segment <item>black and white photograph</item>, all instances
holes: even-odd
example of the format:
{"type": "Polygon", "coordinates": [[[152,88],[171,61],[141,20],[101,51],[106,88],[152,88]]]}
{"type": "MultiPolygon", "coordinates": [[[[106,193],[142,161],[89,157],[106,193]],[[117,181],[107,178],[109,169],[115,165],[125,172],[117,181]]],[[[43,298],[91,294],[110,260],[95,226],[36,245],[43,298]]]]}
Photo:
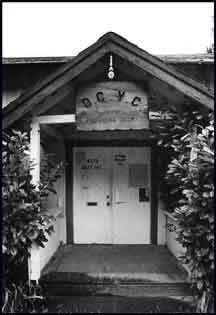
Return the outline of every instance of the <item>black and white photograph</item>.
{"type": "Polygon", "coordinates": [[[214,182],[214,2],[3,2],[2,6],[2,234],[2,313],[131,313],[214,313],[214,182]]]}

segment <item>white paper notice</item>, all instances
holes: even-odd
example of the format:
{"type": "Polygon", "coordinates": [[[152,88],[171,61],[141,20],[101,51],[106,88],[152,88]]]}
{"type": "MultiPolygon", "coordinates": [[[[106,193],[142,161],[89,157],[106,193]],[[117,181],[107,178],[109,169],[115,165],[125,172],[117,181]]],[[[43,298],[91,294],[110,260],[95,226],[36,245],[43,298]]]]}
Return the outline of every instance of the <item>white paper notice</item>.
{"type": "Polygon", "coordinates": [[[121,163],[123,164],[119,164],[115,165],[114,170],[115,196],[115,202],[118,203],[124,202],[128,202],[128,164],[126,163],[121,163]]]}

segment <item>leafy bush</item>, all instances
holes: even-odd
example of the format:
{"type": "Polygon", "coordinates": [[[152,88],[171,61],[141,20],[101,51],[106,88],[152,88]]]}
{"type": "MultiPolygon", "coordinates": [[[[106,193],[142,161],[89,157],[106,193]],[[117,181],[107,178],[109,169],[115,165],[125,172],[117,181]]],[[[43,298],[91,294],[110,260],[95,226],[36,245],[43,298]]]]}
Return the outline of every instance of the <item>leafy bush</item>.
{"type": "Polygon", "coordinates": [[[167,205],[177,220],[178,226],[177,230],[178,240],[186,250],[185,254],[181,258],[183,263],[187,264],[191,270],[192,282],[195,293],[198,299],[197,311],[207,312],[213,304],[213,293],[214,247],[213,243],[214,239],[214,227],[213,198],[214,194],[213,185],[214,153],[213,145],[214,141],[214,136],[213,117],[209,114],[209,123],[206,125],[206,117],[196,111],[186,111],[183,115],[176,115],[176,118],[170,127],[164,127],[166,130],[158,143],[170,149],[170,162],[166,174],[166,188],[169,192],[167,205]]]}
{"type": "Polygon", "coordinates": [[[53,226],[53,216],[46,212],[46,202],[49,192],[55,192],[53,185],[57,178],[61,176],[62,163],[55,168],[50,163],[47,156],[41,168],[41,180],[37,188],[32,182],[32,178],[31,171],[34,166],[33,161],[30,161],[29,148],[29,139],[27,133],[23,133],[14,130],[9,133],[3,134],[3,139],[2,162],[3,167],[2,174],[2,192],[3,228],[3,238],[2,247],[4,261],[5,289],[8,285],[8,292],[19,292],[18,288],[22,286],[27,279],[27,262],[30,250],[33,244],[43,247],[47,239],[47,234],[51,234],[54,231],[53,226]],[[13,287],[17,286],[17,291],[13,287]]]}
{"type": "Polygon", "coordinates": [[[6,289],[4,291],[5,296],[4,297],[4,304],[2,310],[3,313],[47,313],[48,311],[47,307],[46,306],[47,302],[45,298],[43,297],[42,293],[41,288],[39,285],[35,285],[31,283],[29,284],[28,282],[24,284],[18,284],[10,283],[6,289]]]}

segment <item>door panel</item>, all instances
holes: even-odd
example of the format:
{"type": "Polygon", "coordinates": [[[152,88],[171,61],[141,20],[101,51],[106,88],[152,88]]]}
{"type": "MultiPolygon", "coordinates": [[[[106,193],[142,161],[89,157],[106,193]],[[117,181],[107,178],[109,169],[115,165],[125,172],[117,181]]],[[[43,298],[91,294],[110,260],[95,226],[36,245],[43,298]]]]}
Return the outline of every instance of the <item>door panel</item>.
{"type": "Polygon", "coordinates": [[[112,243],[111,234],[111,204],[108,196],[110,196],[110,164],[109,151],[105,152],[102,148],[90,147],[86,148],[75,148],[75,161],[74,174],[75,178],[74,193],[74,237],[75,243],[99,243],[108,244],[112,243]]]}
{"type": "Polygon", "coordinates": [[[149,148],[145,148],[113,148],[113,202],[112,206],[113,216],[113,232],[114,230],[113,240],[114,244],[150,244],[150,169],[149,165],[150,161],[150,152],[149,148]]]}
{"type": "Polygon", "coordinates": [[[81,147],[74,150],[74,235],[75,243],[93,243],[116,244],[150,244],[150,149],[147,147],[81,147]]]}

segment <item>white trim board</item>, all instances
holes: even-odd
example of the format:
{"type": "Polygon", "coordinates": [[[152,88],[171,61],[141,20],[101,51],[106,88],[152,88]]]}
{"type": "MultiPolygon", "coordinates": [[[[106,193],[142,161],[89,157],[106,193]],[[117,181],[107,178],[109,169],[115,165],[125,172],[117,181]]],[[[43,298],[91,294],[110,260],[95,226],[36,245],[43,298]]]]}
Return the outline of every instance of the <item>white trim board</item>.
{"type": "Polygon", "coordinates": [[[64,115],[50,115],[38,116],[33,118],[33,122],[41,124],[57,124],[70,123],[74,123],[76,121],[75,114],[66,114],[64,115]]]}

